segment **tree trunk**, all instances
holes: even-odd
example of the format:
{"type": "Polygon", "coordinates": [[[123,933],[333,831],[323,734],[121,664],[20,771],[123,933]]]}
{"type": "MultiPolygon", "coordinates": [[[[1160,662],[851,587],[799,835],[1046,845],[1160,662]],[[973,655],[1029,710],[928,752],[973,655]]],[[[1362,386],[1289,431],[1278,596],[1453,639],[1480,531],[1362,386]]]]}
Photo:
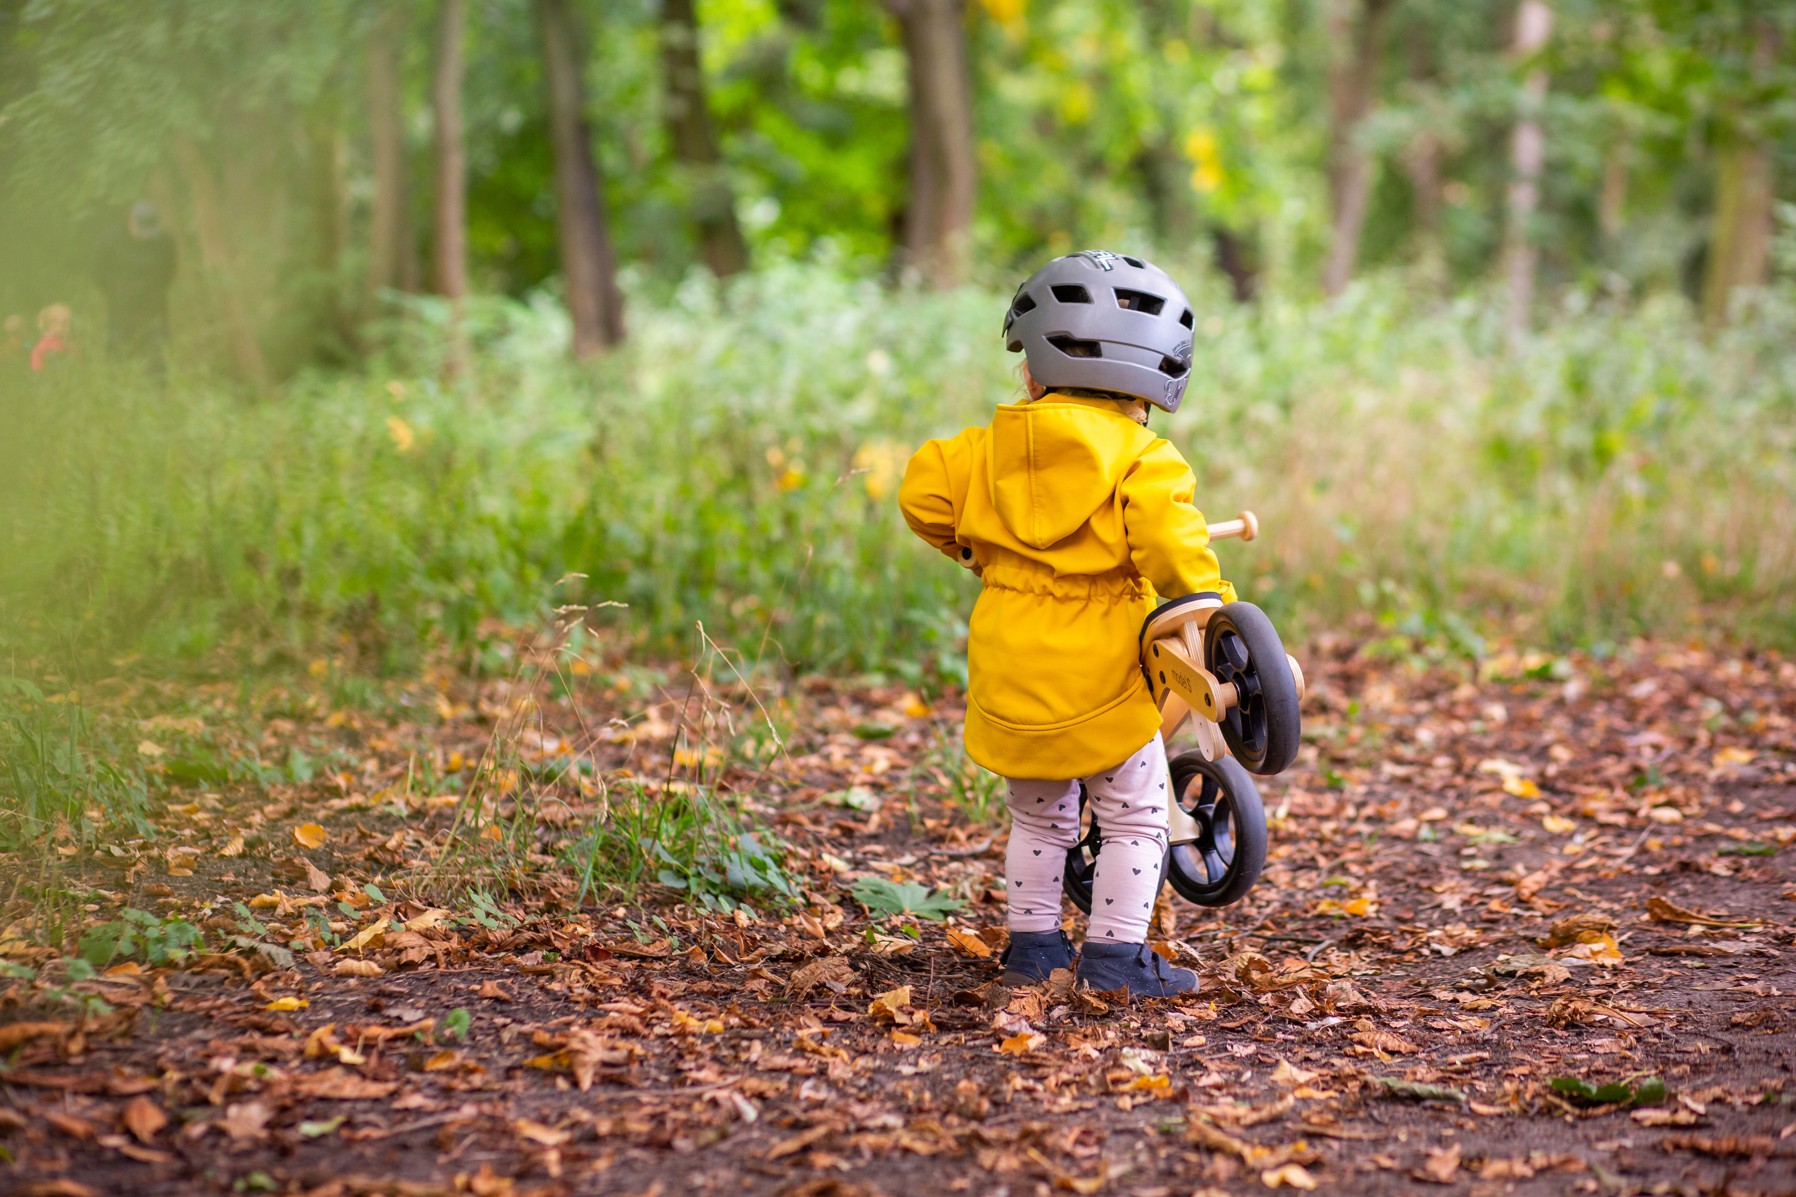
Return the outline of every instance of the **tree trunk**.
{"type": "Polygon", "coordinates": [[[699,33],[692,0],[663,0],[661,43],[669,131],[676,160],[689,177],[693,216],[704,258],[715,275],[723,277],[743,271],[748,263],[748,252],[735,214],[733,190],[723,165],[710,118],[699,52],[699,33]]]}
{"type": "Polygon", "coordinates": [[[467,288],[466,205],[466,172],[460,92],[463,69],[462,52],[465,0],[442,0],[432,84],[435,151],[434,237],[433,269],[436,291],[451,301],[447,368],[452,377],[466,373],[470,357],[462,311],[467,288]]]}
{"type": "Polygon", "coordinates": [[[408,287],[407,251],[412,242],[407,191],[403,107],[398,54],[400,35],[396,13],[388,10],[378,21],[369,48],[367,92],[374,190],[370,214],[368,287],[371,293],[408,287]]]}
{"type": "Polygon", "coordinates": [[[591,148],[591,136],[583,111],[582,65],[585,60],[581,30],[568,0],[537,0],[536,10],[543,47],[556,191],[558,243],[573,330],[572,347],[575,357],[589,357],[621,342],[624,336],[622,300],[616,281],[616,267],[602,195],[602,184],[591,148]]]}
{"type": "Polygon", "coordinates": [[[199,150],[184,134],[174,141],[174,157],[191,201],[202,268],[218,311],[238,377],[261,389],[268,385],[269,376],[265,358],[248,316],[248,308],[238,293],[236,273],[223,223],[223,207],[219,199],[217,182],[199,150]]]}
{"type": "MultiPolygon", "coordinates": [[[[1725,322],[1734,289],[1761,286],[1766,280],[1773,229],[1774,172],[1770,140],[1749,113],[1736,109],[1722,127],[1714,216],[1703,285],[1702,306],[1704,322],[1712,328],[1725,322]]],[[[1756,23],[1755,40],[1751,59],[1754,77],[1761,77],[1775,62],[1779,38],[1768,19],[1756,23]]]]}
{"type": "Polygon", "coordinates": [[[1370,196],[1374,163],[1360,140],[1361,129],[1375,99],[1384,25],[1393,0],[1333,0],[1328,13],[1329,40],[1338,50],[1328,76],[1331,113],[1328,178],[1331,213],[1330,244],[1323,275],[1323,291],[1332,297],[1340,294],[1351,280],[1370,196]]]}
{"type": "Polygon", "coordinates": [[[964,0],[886,0],[887,6],[899,21],[907,62],[911,127],[910,184],[903,258],[905,270],[938,287],[953,286],[965,280],[970,262],[970,234],[976,196],[976,166],[964,20],[964,0]]]}
{"type": "MultiPolygon", "coordinates": [[[[1443,204],[1442,148],[1440,135],[1425,123],[1408,147],[1403,164],[1410,184],[1417,260],[1422,276],[1438,287],[1445,279],[1445,254],[1441,230],[1441,212],[1443,204]]],[[[1434,55],[1435,40],[1426,27],[1411,28],[1408,38],[1411,82],[1425,93],[1437,85],[1434,55]]]]}
{"type": "MultiPolygon", "coordinates": [[[[1511,176],[1507,200],[1506,270],[1509,296],[1507,331],[1513,345],[1525,338],[1530,328],[1538,251],[1531,226],[1539,201],[1539,182],[1544,160],[1544,135],[1540,120],[1548,83],[1546,71],[1536,68],[1526,75],[1522,88],[1521,108],[1511,136],[1511,176]]],[[[1543,51],[1551,32],[1553,13],[1546,0],[1522,0],[1517,16],[1513,55],[1522,64],[1543,51]]]]}
{"type": "Polygon", "coordinates": [[[348,347],[354,336],[350,305],[346,300],[342,270],[348,247],[349,206],[347,172],[347,145],[335,89],[327,89],[326,97],[309,115],[309,170],[313,260],[317,278],[317,319],[318,349],[339,354],[348,347]]]}

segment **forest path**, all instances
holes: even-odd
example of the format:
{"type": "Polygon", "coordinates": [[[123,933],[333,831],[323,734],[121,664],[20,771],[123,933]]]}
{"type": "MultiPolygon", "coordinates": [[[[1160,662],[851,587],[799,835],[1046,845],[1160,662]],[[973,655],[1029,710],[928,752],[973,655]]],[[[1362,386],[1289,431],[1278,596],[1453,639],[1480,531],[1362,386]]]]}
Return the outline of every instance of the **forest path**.
{"type": "Polygon", "coordinates": [[[311,783],[175,791],[157,817],[165,838],[67,865],[91,886],[93,922],[127,906],[200,925],[212,950],[167,967],[132,959],[94,980],[70,981],[51,952],[12,951],[40,966],[0,997],[0,1141],[13,1194],[613,1194],[1246,1193],[1281,1187],[1347,1192],[1790,1194],[1796,1180],[1796,665],[1660,644],[1611,659],[1495,656],[1478,679],[1326,647],[1310,648],[1305,750],[1296,767],[1262,787],[1274,818],[1272,861],[1248,900],[1216,912],[1164,901],[1155,925],[1168,952],[1202,973],[1197,996],[1130,1006],[1058,985],[1005,991],[991,949],[1002,942],[1002,826],[969,821],[982,793],[955,780],[954,711],[894,688],[798,687],[784,702],[790,752],[762,770],[728,764],[724,777],[783,841],[802,905],[740,916],[655,901],[545,916],[574,886],[551,850],[576,838],[598,794],[541,763],[591,758],[621,802],[620,768],[660,781],[720,762],[678,739],[681,713],[709,728],[733,700],[739,734],[759,711],[745,694],[579,685],[517,727],[518,685],[442,682],[434,719],[400,703],[380,715],[303,710],[266,723],[265,740],[349,762],[311,783]],[[503,728],[534,817],[505,824],[536,898],[437,908],[386,893],[447,826],[455,805],[418,781],[422,766],[474,761],[503,728]],[[915,882],[967,900],[944,920],[872,918],[850,890],[864,876],[915,882]],[[251,944],[324,933],[339,942],[288,958],[251,944]],[[1568,1093],[1554,1078],[1624,1086],[1610,1095],[1568,1093]]]}

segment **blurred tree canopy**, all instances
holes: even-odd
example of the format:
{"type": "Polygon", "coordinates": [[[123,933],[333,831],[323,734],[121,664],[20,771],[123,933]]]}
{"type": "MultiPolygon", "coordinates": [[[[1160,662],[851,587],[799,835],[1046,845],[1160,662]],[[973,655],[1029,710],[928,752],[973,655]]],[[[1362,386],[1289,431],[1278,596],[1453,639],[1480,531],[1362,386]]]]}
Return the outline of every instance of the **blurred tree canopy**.
{"type": "Polygon", "coordinates": [[[1681,290],[1719,322],[1735,292],[1767,279],[1779,198],[1796,195],[1796,0],[1534,0],[1551,28],[1540,45],[1518,39],[1517,0],[562,0],[163,0],[0,0],[0,308],[9,313],[80,295],[96,267],[90,247],[142,196],[163,210],[180,246],[179,321],[183,346],[253,378],[360,353],[385,296],[425,286],[442,254],[437,119],[446,85],[459,97],[466,267],[473,290],[522,296],[576,277],[582,287],[675,288],[692,273],[803,255],[922,281],[1007,280],[1048,254],[1096,244],[1161,254],[1216,296],[1246,300],[1265,288],[1335,291],[1363,270],[1402,268],[1445,296],[1500,277],[1507,245],[1525,247],[1532,295],[1570,286],[1626,292],[1681,290]],[[557,200],[557,96],[563,128],[588,139],[599,202],[571,235],[557,200]],[[454,78],[438,78],[440,33],[452,11],[463,42],[454,78]],[[573,55],[581,87],[551,86],[544,42],[573,55]],[[600,236],[611,252],[571,270],[568,253],[600,236]],[[1529,176],[1532,201],[1518,202],[1517,171],[1529,176]]]}

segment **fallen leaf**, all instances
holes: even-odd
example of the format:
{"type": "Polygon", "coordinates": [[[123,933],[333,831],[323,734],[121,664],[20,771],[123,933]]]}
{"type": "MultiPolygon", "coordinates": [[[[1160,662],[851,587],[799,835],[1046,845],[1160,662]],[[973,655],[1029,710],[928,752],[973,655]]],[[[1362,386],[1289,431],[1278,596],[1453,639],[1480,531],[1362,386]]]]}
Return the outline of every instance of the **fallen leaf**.
{"type": "Polygon", "coordinates": [[[1652,921],[1722,928],[1748,928],[1762,925],[1760,920],[1730,920],[1707,915],[1678,906],[1663,898],[1655,896],[1648,899],[1647,907],[1648,914],[1652,921]]]}
{"type": "Polygon", "coordinates": [[[991,957],[992,950],[989,944],[977,934],[954,927],[949,927],[945,933],[950,944],[968,956],[982,959],[991,957]]]}
{"type": "Polygon", "coordinates": [[[525,1118],[518,1118],[513,1121],[514,1130],[525,1140],[543,1147],[553,1148],[562,1146],[570,1142],[573,1136],[571,1132],[559,1129],[525,1118]]]}
{"type": "Polygon", "coordinates": [[[0,1026],[0,1054],[9,1053],[25,1043],[34,1039],[65,1034],[72,1029],[72,1023],[40,1021],[36,1022],[20,1022],[0,1026]]]}
{"type": "Polygon", "coordinates": [[[1262,1171],[1260,1177],[1262,1184],[1269,1188],[1291,1187],[1302,1190],[1315,1190],[1318,1186],[1318,1182],[1302,1165],[1294,1163],[1287,1163],[1275,1168],[1262,1171]]]}
{"type": "Polygon", "coordinates": [[[818,986],[825,986],[838,993],[843,993],[859,979],[848,959],[840,956],[832,956],[813,961],[793,971],[787,983],[787,993],[790,998],[801,998],[818,986]]]}
{"type": "Polygon", "coordinates": [[[1020,1055],[1033,1051],[1045,1043],[1045,1036],[1035,1032],[1026,1030],[1004,1039],[998,1046],[997,1050],[1003,1054],[1020,1055]]]}
{"type": "Polygon", "coordinates": [[[1461,1147],[1455,1142],[1442,1147],[1430,1150],[1416,1178],[1442,1184],[1450,1184],[1454,1182],[1460,1167],[1461,1159],[1461,1147]]]}
{"type": "Polygon", "coordinates": [[[390,921],[383,917],[363,929],[337,949],[338,952],[359,951],[369,946],[379,946],[376,941],[383,938],[390,921]]]}
{"type": "Polygon", "coordinates": [[[1544,829],[1552,834],[1567,834],[1575,831],[1578,825],[1575,820],[1559,815],[1549,814],[1542,817],[1541,822],[1544,829]]]}
{"type": "Polygon", "coordinates": [[[1292,1087],[1310,1084],[1318,1078],[1319,1073],[1292,1065],[1289,1061],[1281,1059],[1271,1075],[1271,1080],[1276,1084],[1292,1087]]]}
{"type": "Polygon", "coordinates": [[[1541,797],[1541,789],[1535,781],[1516,775],[1505,776],[1502,788],[1504,792],[1516,797],[1524,799],[1535,799],[1541,797]]]}
{"type": "Polygon", "coordinates": [[[1634,1110],[1630,1113],[1630,1117],[1639,1124],[1650,1127],[1675,1126],[1689,1126],[1698,1122],[1700,1116],[1694,1111],[1684,1108],[1648,1107],[1634,1110]]]}
{"type": "Polygon", "coordinates": [[[1616,927],[1614,920],[1606,915],[1595,913],[1582,913],[1557,920],[1551,926],[1543,946],[1555,948],[1584,941],[1586,934],[1604,935],[1613,932],[1616,927]]]}
{"type": "Polygon", "coordinates": [[[1596,934],[1587,932],[1581,940],[1566,951],[1563,958],[1584,960],[1603,967],[1609,967],[1623,963],[1624,958],[1615,939],[1609,934],[1596,934]]]}
{"type": "Polygon", "coordinates": [[[332,885],[329,875],[315,865],[308,859],[302,858],[302,862],[307,873],[308,883],[314,893],[327,893],[332,885]]]}
{"type": "Polygon", "coordinates": [[[1466,1102],[1467,1096],[1463,1090],[1394,1077],[1373,1076],[1372,1080],[1384,1088],[1390,1096],[1415,1100],[1439,1100],[1460,1103],[1466,1102]]]}
{"type": "Polygon", "coordinates": [[[126,1104],[120,1115],[122,1124],[139,1142],[148,1145],[160,1131],[168,1125],[169,1119],[165,1112],[154,1102],[144,1095],[138,1095],[126,1104]]]}
{"type": "Polygon", "coordinates": [[[302,846],[308,849],[316,849],[322,846],[328,839],[328,834],[324,827],[316,823],[304,823],[295,827],[292,833],[294,840],[302,846]]]}
{"type": "Polygon", "coordinates": [[[878,995],[869,1006],[868,1012],[875,1022],[897,1022],[903,1009],[910,1004],[911,990],[907,984],[878,995]]]}
{"type": "Polygon", "coordinates": [[[275,1012],[292,1012],[307,1008],[309,1004],[308,999],[290,996],[285,996],[275,999],[264,1006],[264,1011],[275,1012]]]}
{"type": "Polygon", "coordinates": [[[371,960],[358,959],[337,961],[333,969],[334,975],[341,977],[359,977],[370,978],[382,976],[385,971],[382,966],[371,960]]]}
{"type": "Polygon", "coordinates": [[[250,1101],[230,1105],[220,1123],[221,1127],[233,1142],[251,1142],[266,1138],[266,1126],[272,1115],[270,1108],[261,1101],[250,1101]]]}
{"type": "Polygon", "coordinates": [[[292,1091],[299,1096],[330,1100],[375,1100],[387,1097],[399,1088],[399,1083],[374,1081],[342,1067],[336,1067],[325,1071],[298,1076],[293,1079],[292,1091]]]}

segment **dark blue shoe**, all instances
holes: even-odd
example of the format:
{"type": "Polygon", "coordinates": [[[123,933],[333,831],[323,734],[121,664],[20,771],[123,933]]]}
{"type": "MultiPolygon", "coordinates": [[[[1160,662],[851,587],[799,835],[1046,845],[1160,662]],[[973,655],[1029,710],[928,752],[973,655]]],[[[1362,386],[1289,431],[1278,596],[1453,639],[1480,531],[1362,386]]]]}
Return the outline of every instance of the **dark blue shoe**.
{"type": "Polygon", "coordinates": [[[999,960],[1007,968],[1001,981],[1008,986],[1024,986],[1044,982],[1055,969],[1071,969],[1074,965],[1075,953],[1070,941],[1063,931],[1035,933],[1013,932],[1008,945],[999,960]]]}
{"type": "Polygon", "coordinates": [[[1077,968],[1077,981],[1101,992],[1125,990],[1134,997],[1162,997],[1195,991],[1198,986],[1198,976],[1190,970],[1171,967],[1164,958],[1144,944],[1098,943],[1086,940],[1077,968]]]}

